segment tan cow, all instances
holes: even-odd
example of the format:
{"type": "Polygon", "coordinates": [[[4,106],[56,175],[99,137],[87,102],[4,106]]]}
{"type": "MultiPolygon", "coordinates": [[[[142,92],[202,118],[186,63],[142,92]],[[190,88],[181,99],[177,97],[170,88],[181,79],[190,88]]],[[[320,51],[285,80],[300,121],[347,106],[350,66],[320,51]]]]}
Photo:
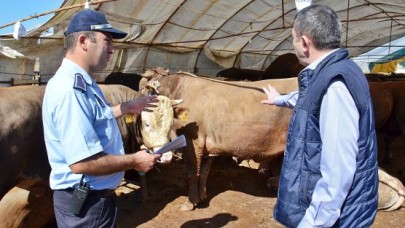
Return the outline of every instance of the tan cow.
{"type": "MultiPolygon", "coordinates": [[[[0,200],[8,193],[7,199],[0,201],[0,214],[13,210],[21,212],[13,214],[26,215],[26,218],[10,217],[9,221],[29,221],[41,218],[35,215],[39,212],[28,202],[35,199],[52,199],[50,191],[37,191],[38,186],[49,186],[48,182],[50,170],[43,135],[41,108],[45,87],[41,86],[0,87],[0,174],[0,200]],[[22,193],[21,189],[27,191],[32,197],[26,199],[21,197],[22,193]],[[14,201],[6,200],[14,197],[14,201]],[[27,205],[21,208],[17,205],[27,205]]],[[[173,121],[173,109],[170,101],[167,97],[159,96],[159,106],[154,113],[142,111],[142,115],[136,115],[128,119],[134,121],[127,121],[123,118],[118,119],[119,125],[121,131],[126,152],[136,152],[143,145],[152,150],[157,149],[170,141],[169,135],[173,121]]],[[[116,104],[141,96],[141,94],[127,87],[119,85],[100,86],[109,103],[116,104]]],[[[40,200],[45,204],[50,200],[40,200]]]]}
{"type": "MultiPolygon", "coordinates": [[[[291,113],[290,109],[260,104],[260,101],[267,97],[261,90],[270,83],[282,93],[298,90],[297,78],[283,79],[275,79],[252,82],[238,82],[220,81],[199,77],[186,72],[180,72],[172,74],[162,68],[145,71],[139,86],[141,93],[146,93],[150,88],[172,99],[184,99],[184,103],[176,109],[176,118],[174,127],[178,134],[184,134],[188,141],[188,146],[181,151],[185,160],[187,176],[189,181],[189,188],[188,199],[182,206],[181,210],[192,210],[199,203],[206,199],[206,182],[211,162],[210,155],[226,155],[233,156],[243,159],[252,159],[258,161],[270,161],[273,175],[279,174],[286,138],[286,134],[291,113]]],[[[377,120],[384,119],[385,110],[376,111],[377,120]]],[[[273,189],[278,183],[277,179],[270,179],[273,189]]],[[[391,187],[390,192],[394,191],[399,192],[400,187],[395,188],[391,187]]],[[[393,201],[400,202],[400,198],[396,200],[389,196],[393,201]]],[[[383,205],[388,205],[388,202],[379,202],[383,205]]],[[[380,185],[387,182],[380,181],[380,185]]],[[[393,208],[391,204],[389,208],[393,208]]]]}
{"type": "Polygon", "coordinates": [[[234,156],[241,159],[270,160],[283,155],[287,129],[291,113],[290,109],[260,104],[260,101],[267,97],[261,89],[270,83],[284,93],[297,89],[297,79],[279,79],[251,82],[227,82],[198,77],[185,73],[169,74],[162,69],[146,71],[139,87],[141,93],[146,92],[145,87],[157,87],[160,94],[167,96],[171,99],[183,99],[183,103],[176,109],[177,119],[174,125],[177,134],[185,134],[189,145],[181,151],[186,164],[189,183],[188,201],[182,206],[182,210],[192,210],[199,203],[206,199],[206,181],[212,160],[209,156],[220,155],[234,156]]]}

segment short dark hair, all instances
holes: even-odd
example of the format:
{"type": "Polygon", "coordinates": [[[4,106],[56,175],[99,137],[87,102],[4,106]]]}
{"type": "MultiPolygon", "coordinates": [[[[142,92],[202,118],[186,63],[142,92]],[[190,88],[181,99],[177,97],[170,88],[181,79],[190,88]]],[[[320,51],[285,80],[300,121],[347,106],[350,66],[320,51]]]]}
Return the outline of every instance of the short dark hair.
{"type": "Polygon", "coordinates": [[[311,38],[316,48],[321,50],[330,49],[335,49],[340,47],[341,39],[341,24],[336,12],[328,6],[315,4],[307,7],[298,12],[296,16],[293,29],[294,29],[296,35],[299,36],[305,35],[311,38]]]}
{"type": "Polygon", "coordinates": [[[70,34],[66,36],[65,41],[65,49],[69,50],[69,49],[73,48],[76,44],[78,37],[82,34],[89,38],[91,42],[95,43],[96,41],[95,33],[92,31],[82,31],[80,32],[76,32],[70,33],[70,34]]]}

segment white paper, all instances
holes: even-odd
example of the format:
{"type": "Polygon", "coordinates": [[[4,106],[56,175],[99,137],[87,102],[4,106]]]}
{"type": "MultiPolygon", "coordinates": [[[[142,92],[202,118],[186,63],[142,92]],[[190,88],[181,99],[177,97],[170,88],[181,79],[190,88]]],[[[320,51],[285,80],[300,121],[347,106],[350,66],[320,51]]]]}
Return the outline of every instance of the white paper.
{"type": "Polygon", "coordinates": [[[156,154],[161,154],[172,151],[176,149],[178,149],[186,146],[186,140],[184,135],[181,135],[174,140],[168,143],[161,148],[155,152],[153,153],[156,154]]]}

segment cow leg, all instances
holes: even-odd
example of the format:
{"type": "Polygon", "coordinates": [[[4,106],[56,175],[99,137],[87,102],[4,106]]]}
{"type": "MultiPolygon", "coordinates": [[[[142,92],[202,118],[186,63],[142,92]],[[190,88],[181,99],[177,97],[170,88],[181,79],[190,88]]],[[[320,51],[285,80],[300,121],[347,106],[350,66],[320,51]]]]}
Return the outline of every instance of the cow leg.
{"type": "Polygon", "coordinates": [[[269,160],[260,162],[259,171],[264,167],[265,167],[267,171],[268,169],[269,177],[266,181],[266,185],[267,189],[275,193],[278,189],[279,181],[283,159],[283,155],[281,152],[280,155],[270,158],[269,160]]]}
{"type": "Polygon", "coordinates": [[[198,185],[200,177],[201,157],[201,153],[194,152],[194,150],[190,148],[187,148],[183,154],[183,156],[186,166],[186,173],[189,186],[188,198],[186,202],[181,205],[180,209],[183,211],[190,211],[194,209],[199,202],[198,185]]]}
{"type": "Polygon", "coordinates": [[[198,193],[199,191],[199,202],[200,202],[204,201],[207,197],[206,185],[208,176],[212,162],[213,158],[209,156],[210,157],[205,158],[202,160],[201,169],[200,175],[198,193]]]}
{"type": "Polygon", "coordinates": [[[182,204],[180,208],[182,212],[183,211],[190,211],[194,209],[198,203],[198,184],[199,176],[194,168],[190,169],[187,169],[186,174],[187,172],[187,178],[189,182],[189,187],[188,198],[186,202],[182,204]]]}

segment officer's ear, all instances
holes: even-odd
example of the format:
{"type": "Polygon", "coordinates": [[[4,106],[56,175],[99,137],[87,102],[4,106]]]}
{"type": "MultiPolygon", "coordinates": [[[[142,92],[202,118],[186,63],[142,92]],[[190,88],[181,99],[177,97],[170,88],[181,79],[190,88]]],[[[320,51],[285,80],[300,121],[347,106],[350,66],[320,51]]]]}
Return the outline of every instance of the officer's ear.
{"type": "Polygon", "coordinates": [[[78,37],[77,41],[77,45],[78,45],[85,51],[87,51],[87,41],[88,37],[84,34],[80,34],[78,37]]]}

